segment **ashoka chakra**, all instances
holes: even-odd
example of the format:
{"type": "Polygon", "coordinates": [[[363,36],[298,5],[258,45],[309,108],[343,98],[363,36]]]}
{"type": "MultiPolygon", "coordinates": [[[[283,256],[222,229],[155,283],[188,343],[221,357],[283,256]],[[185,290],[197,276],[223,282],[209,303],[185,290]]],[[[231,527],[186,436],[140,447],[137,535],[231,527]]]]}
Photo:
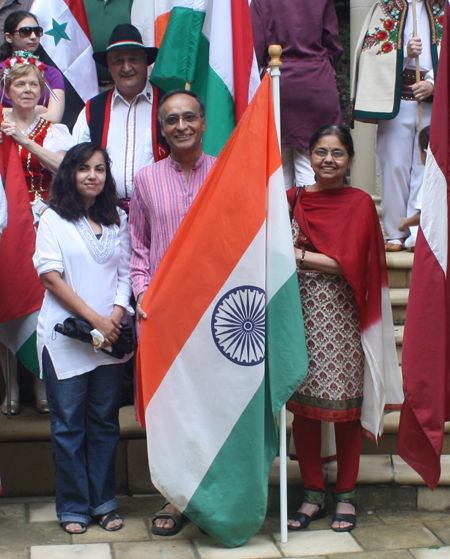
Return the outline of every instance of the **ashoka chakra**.
{"type": "Polygon", "coordinates": [[[224,356],[233,362],[245,366],[259,365],[264,360],[265,354],[265,292],[260,288],[253,286],[241,286],[226,293],[218,302],[214,310],[212,318],[212,334],[217,347],[224,356]]]}

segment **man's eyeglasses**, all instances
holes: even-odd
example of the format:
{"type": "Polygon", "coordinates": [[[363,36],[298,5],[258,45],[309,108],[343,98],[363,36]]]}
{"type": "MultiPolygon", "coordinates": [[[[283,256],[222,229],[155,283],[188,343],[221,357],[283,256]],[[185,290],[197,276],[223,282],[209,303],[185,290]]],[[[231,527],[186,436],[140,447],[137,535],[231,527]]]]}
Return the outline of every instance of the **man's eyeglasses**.
{"type": "Polygon", "coordinates": [[[348,154],[343,150],[339,149],[325,148],[318,148],[314,150],[313,149],[312,155],[319,159],[323,159],[327,157],[328,153],[330,153],[333,159],[338,160],[345,158],[348,154]]]}
{"type": "Polygon", "coordinates": [[[39,26],[33,27],[25,26],[27,27],[22,27],[14,31],[14,33],[19,33],[20,37],[22,38],[26,38],[30,37],[33,32],[34,34],[39,38],[43,36],[43,28],[39,26]]]}
{"type": "Polygon", "coordinates": [[[191,112],[187,112],[180,115],[170,115],[168,116],[163,120],[164,124],[170,126],[177,125],[180,119],[184,121],[186,123],[192,123],[199,119],[200,117],[196,114],[191,112]]]}

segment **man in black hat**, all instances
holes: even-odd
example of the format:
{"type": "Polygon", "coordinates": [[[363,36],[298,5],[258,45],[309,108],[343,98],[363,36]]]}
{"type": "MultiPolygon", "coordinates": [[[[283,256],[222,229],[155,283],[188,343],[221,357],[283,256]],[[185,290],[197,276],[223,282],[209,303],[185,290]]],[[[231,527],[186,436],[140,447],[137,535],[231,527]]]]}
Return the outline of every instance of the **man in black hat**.
{"type": "Polygon", "coordinates": [[[158,90],[150,84],[147,78],[147,67],[155,61],[159,49],[144,46],[141,35],[137,28],[130,24],[119,24],[112,32],[107,49],[93,54],[94,60],[103,66],[107,67],[113,79],[115,87],[91,99],[80,114],[73,130],[73,135],[76,142],[93,141],[100,144],[108,150],[113,163],[112,170],[117,186],[118,195],[126,208],[131,197],[132,183],[136,172],[144,167],[168,156],[168,149],[160,130],[157,118],[158,90]]]}

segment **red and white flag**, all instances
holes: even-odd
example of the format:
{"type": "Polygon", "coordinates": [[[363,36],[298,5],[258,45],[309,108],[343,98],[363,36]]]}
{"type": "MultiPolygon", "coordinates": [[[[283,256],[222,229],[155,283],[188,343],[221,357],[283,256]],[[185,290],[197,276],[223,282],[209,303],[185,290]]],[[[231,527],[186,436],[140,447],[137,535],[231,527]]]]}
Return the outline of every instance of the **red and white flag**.
{"type": "Polygon", "coordinates": [[[437,486],[441,471],[440,462],[444,433],[444,422],[450,420],[450,283],[448,274],[449,226],[448,228],[450,161],[450,70],[450,39],[449,34],[450,8],[446,5],[445,19],[431,125],[431,134],[422,190],[422,203],[421,222],[415,252],[403,345],[403,369],[405,393],[405,402],[402,409],[397,448],[399,455],[420,474],[432,490],[437,486]]]}

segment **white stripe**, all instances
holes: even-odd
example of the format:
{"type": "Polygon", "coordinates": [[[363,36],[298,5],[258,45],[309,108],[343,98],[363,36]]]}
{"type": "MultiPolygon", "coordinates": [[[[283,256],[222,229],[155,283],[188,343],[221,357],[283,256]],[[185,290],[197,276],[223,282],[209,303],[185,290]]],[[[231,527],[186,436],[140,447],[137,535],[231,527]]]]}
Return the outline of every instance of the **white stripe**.
{"type": "Polygon", "coordinates": [[[261,82],[260,76],[259,69],[254,48],[253,51],[253,59],[249,83],[248,100],[249,104],[259,86],[261,82]]]}
{"type": "Polygon", "coordinates": [[[214,0],[175,0],[173,7],[176,7],[192,9],[195,11],[200,11],[207,12],[207,4],[214,0]]]}
{"type": "Polygon", "coordinates": [[[426,164],[422,189],[422,207],[420,219],[421,228],[429,246],[447,277],[448,238],[447,182],[445,176],[436,161],[430,148],[427,153],[426,164]]]}
{"type": "Polygon", "coordinates": [[[267,305],[274,295],[287,280],[295,273],[296,267],[295,256],[292,239],[292,234],[289,219],[289,211],[284,182],[282,167],[280,166],[269,179],[267,194],[268,198],[267,203],[268,212],[267,219],[267,268],[268,272],[267,281],[267,305]]]}
{"type": "Polygon", "coordinates": [[[15,354],[36,330],[38,317],[40,311],[39,310],[22,317],[0,324],[0,341],[10,349],[15,354]]]}
{"type": "Polygon", "coordinates": [[[183,511],[238,420],[260,385],[264,376],[264,362],[255,366],[244,366],[235,364],[223,356],[216,346],[211,333],[211,317],[216,304],[221,297],[230,290],[242,285],[242,278],[245,278],[245,285],[253,285],[264,289],[265,274],[264,249],[266,232],[265,223],[213,301],[177,357],[148,406],[146,412],[147,437],[150,468],[153,482],[163,495],[183,511]]]}
{"type": "Polygon", "coordinates": [[[211,67],[225,84],[234,100],[235,96],[234,81],[233,48],[233,37],[231,7],[230,0],[209,0],[208,7],[203,28],[203,33],[210,43],[209,63],[211,67]]]}
{"type": "Polygon", "coordinates": [[[140,30],[144,45],[151,47],[155,47],[155,22],[157,18],[171,11],[175,0],[134,0],[131,9],[131,23],[140,30]]]}

